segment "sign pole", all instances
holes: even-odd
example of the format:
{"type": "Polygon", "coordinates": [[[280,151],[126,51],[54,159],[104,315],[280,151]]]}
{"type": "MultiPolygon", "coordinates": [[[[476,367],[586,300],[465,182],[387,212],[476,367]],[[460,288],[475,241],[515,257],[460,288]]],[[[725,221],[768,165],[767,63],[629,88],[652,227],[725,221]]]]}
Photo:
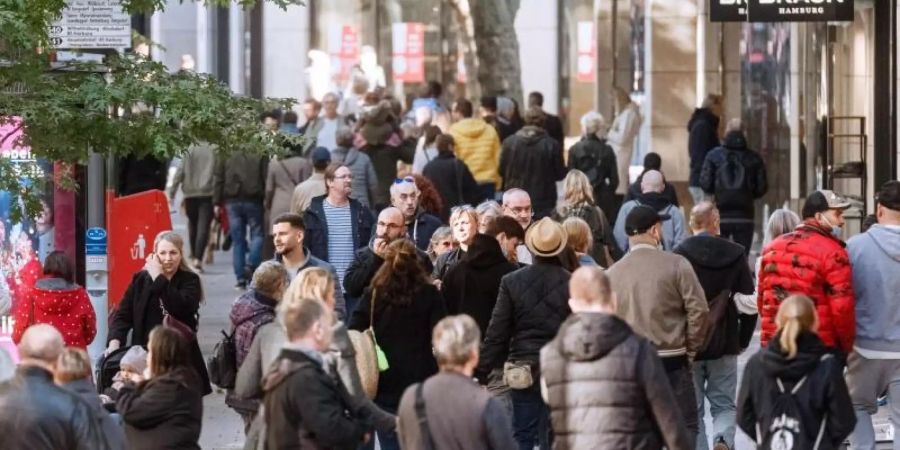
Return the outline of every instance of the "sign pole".
{"type": "Polygon", "coordinates": [[[87,171],[87,227],[85,239],[85,286],[91,301],[96,317],[96,335],[93,342],[87,348],[92,361],[97,361],[105,349],[108,331],[108,269],[105,194],[106,188],[105,165],[103,156],[92,151],[89,157],[87,171]]]}

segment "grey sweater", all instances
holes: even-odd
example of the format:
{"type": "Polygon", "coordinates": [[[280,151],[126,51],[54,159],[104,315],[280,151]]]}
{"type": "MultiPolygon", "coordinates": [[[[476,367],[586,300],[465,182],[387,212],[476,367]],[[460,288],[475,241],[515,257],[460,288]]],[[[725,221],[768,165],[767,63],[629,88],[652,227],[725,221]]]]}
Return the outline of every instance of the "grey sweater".
{"type": "Polygon", "coordinates": [[[170,198],[174,198],[180,186],[186,198],[212,197],[214,192],[214,174],[216,158],[213,147],[208,144],[199,144],[191,147],[184,157],[180,166],[177,170],[168,193],[170,198]]]}
{"type": "Polygon", "coordinates": [[[374,197],[378,187],[376,175],[372,162],[368,155],[354,148],[346,149],[348,148],[339,147],[332,150],[332,162],[342,164],[346,166],[350,169],[353,176],[351,197],[357,200],[364,206],[368,208],[372,207],[374,197]]]}

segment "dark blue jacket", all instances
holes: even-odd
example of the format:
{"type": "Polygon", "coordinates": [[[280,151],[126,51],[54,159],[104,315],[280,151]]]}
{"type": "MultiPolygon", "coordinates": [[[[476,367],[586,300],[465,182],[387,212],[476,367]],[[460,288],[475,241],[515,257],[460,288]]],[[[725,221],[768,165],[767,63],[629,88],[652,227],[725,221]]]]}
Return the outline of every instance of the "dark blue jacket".
{"type": "Polygon", "coordinates": [[[690,160],[690,171],[689,186],[696,187],[700,187],[700,174],[702,166],[708,152],[720,145],[718,132],[719,118],[707,108],[697,108],[688,122],[689,140],[688,144],[690,160]]]}
{"type": "Polygon", "coordinates": [[[414,221],[407,226],[407,233],[409,237],[414,243],[419,250],[427,251],[431,238],[435,231],[443,225],[442,221],[439,218],[420,209],[417,213],[414,221]]]}
{"type": "MultiPolygon", "coordinates": [[[[329,261],[328,248],[328,227],[323,204],[326,196],[320,196],[312,199],[310,206],[304,213],[305,233],[304,243],[313,255],[322,260],[329,261]]],[[[367,245],[373,232],[374,224],[374,219],[369,209],[356,200],[350,198],[351,218],[353,225],[353,240],[354,248],[358,249],[367,245]]]]}
{"type": "Polygon", "coordinates": [[[768,189],[766,169],[762,158],[754,151],[748,148],[746,139],[741,131],[732,131],[726,135],[722,146],[713,149],[706,156],[701,167],[699,185],[705,192],[715,195],[717,206],[724,222],[734,219],[753,219],[755,214],[754,205],[755,200],[765,195],[768,189]],[[728,164],[729,158],[737,162],[744,172],[744,184],[741,189],[729,190],[717,185],[717,180],[720,170],[728,164]]]}

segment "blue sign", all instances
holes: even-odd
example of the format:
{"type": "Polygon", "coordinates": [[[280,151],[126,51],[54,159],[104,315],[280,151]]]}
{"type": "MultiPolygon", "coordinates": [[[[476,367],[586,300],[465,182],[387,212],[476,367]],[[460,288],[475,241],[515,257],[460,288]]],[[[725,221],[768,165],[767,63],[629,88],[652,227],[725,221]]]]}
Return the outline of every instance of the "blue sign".
{"type": "Polygon", "coordinates": [[[107,232],[102,228],[94,227],[96,228],[90,228],[86,231],[85,248],[85,255],[107,255],[107,232]]]}

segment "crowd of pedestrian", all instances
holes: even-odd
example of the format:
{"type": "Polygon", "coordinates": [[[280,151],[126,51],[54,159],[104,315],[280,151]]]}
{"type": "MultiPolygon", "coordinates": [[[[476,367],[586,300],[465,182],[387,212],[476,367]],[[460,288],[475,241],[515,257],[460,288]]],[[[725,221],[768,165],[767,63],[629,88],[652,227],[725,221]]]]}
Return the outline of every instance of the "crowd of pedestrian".
{"type": "Polygon", "coordinates": [[[0,430],[9,432],[12,448],[198,448],[204,397],[214,383],[227,390],[226,403],[243,419],[248,448],[397,449],[733,449],[738,427],[764,449],[839,448],[849,436],[853,448],[874,449],[873,415],[885,391],[895,420],[900,420],[900,336],[900,312],[891,301],[900,286],[900,181],[887,182],[878,192],[874,226],[845,242],[843,213],[851,204],[832,190],[811,192],[798,214],[781,208],[768,217],[760,247],[754,247],[755,202],[767,192],[765,165],[748,144],[739,120],[721,127],[722,97],[710,96],[689,123],[690,202],[680,201],[657,153],[646,154],[640,178],[630,184],[627,170],[641,115],[625,93],[617,93],[619,112],[611,126],[595,111],[581,118],[582,136],[566,153],[561,119],[545,111],[541,93],[532,93],[522,115],[513,99],[482,97],[479,111],[467,98],[443,106],[440,86],[432,82],[407,112],[394,97],[375,90],[343,101],[336,93],[303,103],[304,125],[291,113],[262,115],[264,126],[302,135],[305,142],[276,159],[239,153],[220,159],[208,145],[189,149],[169,196],[182,188],[189,223],[189,246],[174,231],[157,235],[143,269],[135,274],[112,321],[103,364],[119,360],[110,381],[102,374],[93,382],[83,349],[94,337],[94,314],[64,255],[50,254],[26,302],[17,304],[16,338],[23,359],[13,378],[0,384],[0,430]],[[234,278],[239,292],[230,312],[230,325],[208,365],[203,361],[196,335],[204,295],[201,279],[212,219],[227,215],[234,252],[234,278]],[[739,387],[738,356],[749,349],[758,326],[762,348],[749,359],[739,387]],[[756,265],[748,260],[752,248],[760,248],[756,265]],[[705,426],[708,405],[713,427],[705,426]]]}

